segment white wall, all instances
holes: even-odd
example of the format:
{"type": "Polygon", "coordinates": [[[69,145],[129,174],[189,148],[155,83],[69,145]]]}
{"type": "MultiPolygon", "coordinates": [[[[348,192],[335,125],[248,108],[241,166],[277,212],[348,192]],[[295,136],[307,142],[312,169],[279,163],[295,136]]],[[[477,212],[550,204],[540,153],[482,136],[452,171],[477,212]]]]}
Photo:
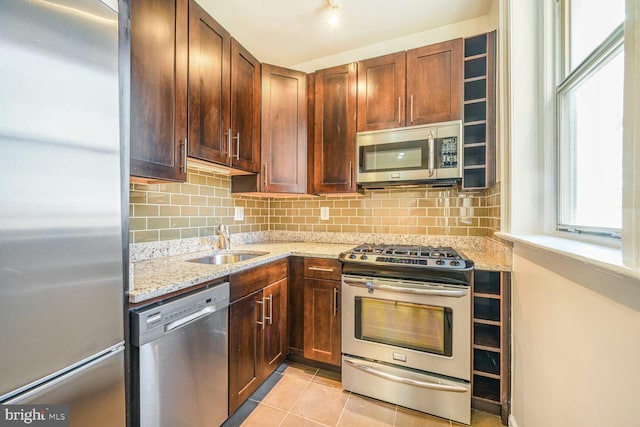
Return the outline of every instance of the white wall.
{"type": "Polygon", "coordinates": [[[640,427],[640,281],[599,271],[580,263],[536,249],[515,244],[512,287],[513,369],[512,376],[512,424],[521,427],[601,427],[605,426],[640,427]]]}
{"type": "Polygon", "coordinates": [[[340,65],[360,60],[366,59],[419,47],[460,37],[467,37],[494,30],[496,27],[489,22],[489,16],[487,15],[481,17],[465,21],[460,22],[404,37],[398,38],[329,56],[305,63],[295,65],[290,68],[306,72],[311,72],[333,66],[340,65]]]}

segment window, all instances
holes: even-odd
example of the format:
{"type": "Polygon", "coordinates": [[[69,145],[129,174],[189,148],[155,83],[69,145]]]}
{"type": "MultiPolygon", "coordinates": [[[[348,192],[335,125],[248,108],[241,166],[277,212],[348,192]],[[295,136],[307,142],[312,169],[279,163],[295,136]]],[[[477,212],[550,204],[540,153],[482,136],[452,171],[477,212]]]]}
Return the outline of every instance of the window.
{"type": "Polygon", "coordinates": [[[558,114],[558,173],[557,227],[558,231],[602,235],[619,238],[622,227],[622,193],[624,58],[624,38],[625,0],[611,0],[605,3],[594,0],[562,0],[558,15],[561,19],[558,44],[561,54],[559,80],[556,90],[558,114]]]}

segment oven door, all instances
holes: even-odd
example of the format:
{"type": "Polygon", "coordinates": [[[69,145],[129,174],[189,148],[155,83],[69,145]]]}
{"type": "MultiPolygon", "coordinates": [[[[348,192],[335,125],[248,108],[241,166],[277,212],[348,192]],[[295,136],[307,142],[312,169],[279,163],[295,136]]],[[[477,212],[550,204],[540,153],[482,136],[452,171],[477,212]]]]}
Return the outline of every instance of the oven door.
{"type": "Polygon", "coordinates": [[[343,275],[342,318],[342,353],[347,354],[470,381],[470,360],[471,300],[470,287],[403,280],[347,275],[343,275]]]}

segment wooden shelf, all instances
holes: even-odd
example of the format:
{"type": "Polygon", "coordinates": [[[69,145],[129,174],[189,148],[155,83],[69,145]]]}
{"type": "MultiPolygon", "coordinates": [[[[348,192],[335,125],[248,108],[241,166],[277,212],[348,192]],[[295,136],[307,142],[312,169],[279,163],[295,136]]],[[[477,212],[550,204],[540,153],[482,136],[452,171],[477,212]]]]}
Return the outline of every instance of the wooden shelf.
{"type": "Polygon", "coordinates": [[[489,373],[487,372],[474,370],[472,375],[476,375],[484,377],[489,378],[500,380],[500,375],[489,373]]]}
{"type": "Polygon", "coordinates": [[[499,321],[495,321],[483,319],[478,319],[474,318],[473,321],[475,323],[488,325],[501,326],[501,322],[499,321]]]}
{"type": "Polygon", "coordinates": [[[463,148],[468,148],[485,147],[486,145],[486,143],[484,142],[479,142],[477,143],[463,144],[463,148]]]}
{"type": "Polygon", "coordinates": [[[486,51],[485,53],[475,55],[466,57],[465,56],[464,61],[468,61],[480,58],[486,57],[487,55],[486,51]]]}
{"type": "Polygon", "coordinates": [[[502,423],[506,425],[510,409],[510,277],[510,273],[493,271],[475,270],[473,283],[472,362],[473,366],[472,377],[473,390],[472,395],[472,407],[502,416],[502,423]]]}
{"type": "Polygon", "coordinates": [[[482,350],[496,352],[496,353],[500,353],[503,351],[499,348],[501,347],[486,346],[484,345],[474,344],[472,348],[482,350]]]}
{"type": "Polygon", "coordinates": [[[462,189],[482,189],[492,187],[495,183],[495,71],[495,31],[468,38],[464,41],[464,57],[463,102],[464,112],[463,116],[464,132],[463,141],[465,149],[474,146],[479,148],[478,143],[484,144],[484,150],[477,149],[470,152],[465,150],[463,157],[464,171],[462,185],[462,189]]]}
{"type": "Polygon", "coordinates": [[[488,79],[487,78],[486,74],[482,76],[475,77],[469,78],[467,78],[463,80],[464,83],[473,82],[484,80],[488,79]]]}

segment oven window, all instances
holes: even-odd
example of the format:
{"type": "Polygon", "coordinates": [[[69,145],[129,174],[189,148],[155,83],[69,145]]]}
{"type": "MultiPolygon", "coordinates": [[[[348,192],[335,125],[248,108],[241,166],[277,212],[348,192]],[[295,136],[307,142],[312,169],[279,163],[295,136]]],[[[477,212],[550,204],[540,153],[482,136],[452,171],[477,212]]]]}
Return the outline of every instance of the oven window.
{"type": "Polygon", "coordinates": [[[427,167],[428,157],[428,153],[426,141],[412,141],[408,142],[402,142],[364,146],[360,147],[360,157],[361,161],[360,168],[361,172],[392,171],[423,169],[427,167]]]}
{"type": "Polygon", "coordinates": [[[355,334],[357,339],[374,342],[447,356],[452,356],[451,336],[452,332],[452,310],[447,307],[443,307],[378,299],[363,297],[355,297],[355,334]]]}

